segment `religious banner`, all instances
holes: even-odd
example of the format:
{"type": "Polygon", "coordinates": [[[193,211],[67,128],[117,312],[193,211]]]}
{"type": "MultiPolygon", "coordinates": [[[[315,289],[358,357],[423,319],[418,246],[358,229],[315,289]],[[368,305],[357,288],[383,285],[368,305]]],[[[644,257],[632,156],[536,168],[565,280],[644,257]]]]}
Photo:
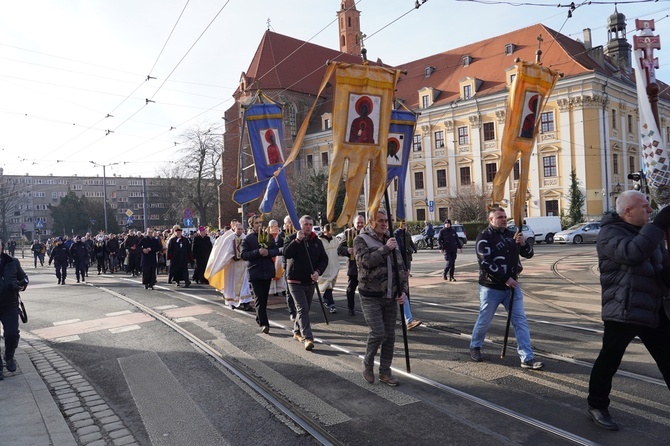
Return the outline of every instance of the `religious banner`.
{"type": "MultiPolygon", "coordinates": [[[[645,167],[647,184],[650,193],[656,203],[662,207],[670,204],[670,158],[649,98],[649,85],[656,84],[655,73],[655,68],[658,68],[658,59],[653,57],[653,49],[660,49],[660,38],[653,35],[654,20],[636,20],[637,29],[641,30],[640,36],[634,36],[634,49],[633,57],[638,95],[638,104],[640,116],[640,134],[643,159],[645,167]]],[[[658,87],[654,85],[657,93],[658,87]]]]}
{"type": "Polygon", "coordinates": [[[343,176],[345,159],[348,163],[345,184],[346,194],[342,211],[336,222],[339,227],[350,223],[356,214],[356,209],[368,168],[370,173],[369,184],[368,215],[374,216],[379,207],[387,182],[387,149],[393,94],[400,71],[376,66],[333,62],[335,66],[335,89],[333,113],[333,159],[330,165],[327,200],[327,217],[330,222],[334,219],[337,191],[343,176]]]}
{"type": "Polygon", "coordinates": [[[387,141],[387,188],[396,177],[398,185],[396,196],[396,215],[398,219],[404,220],[406,215],[405,212],[405,187],[406,177],[414,130],[416,123],[416,115],[410,111],[406,110],[392,110],[391,119],[387,141]]]}
{"type": "Polygon", "coordinates": [[[505,184],[516,162],[520,158],[520,177],[517,184],[512,215],[517,222],[523,221],[523,209],[526,198],[531,155],[535,140],[541,121],[540,117],[548,99],[558,79],[562,75],[552,69],[541,66],[539,62],[531,63],[517,59],[515,77],[510,89],[507,101],[504,132],[501,143],[502,155],[499,169],[494,177],[491,200],[494,205],[499,203],[503,198],[505,190],[505,184]]]}
{"type": "Polygon", "coordinates": [[[239,204],[247,203],[266,193],[261,207],[261,212],[270,212],[279,191],[281,192],[287,207],[292,218],[297,215],[284,173],[282,169],[284,162],[282,144],[284,140],[283,131],[283,117],[282,108],[274,102],[252,104],[245,109],[243,121],[246,128],[253,157],[258,182],[250,185],[243,185],[233,193],[233,200],[239,204]]]}

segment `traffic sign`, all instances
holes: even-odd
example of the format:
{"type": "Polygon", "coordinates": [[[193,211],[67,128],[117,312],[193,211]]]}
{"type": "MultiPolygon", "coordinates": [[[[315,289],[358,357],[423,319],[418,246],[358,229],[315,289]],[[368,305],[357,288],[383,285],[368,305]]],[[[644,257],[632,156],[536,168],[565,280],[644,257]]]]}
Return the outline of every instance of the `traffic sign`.
{"type": "Polygon", "coordinates": [[[193,215],[193,213],[191,209],[189,208],[185,208],[183,212],[183,215],[184,219],[192,219],[193,215]]]}
{"type": "Polygon", "coordinates": [[[133,213],[132,210],[128,209],[125,213],[128,217],[132,217],[133,213]]]}
{"type": "Polygon", "coordinates": [[[191,218],[184,218],[183,222],[185,227],[191,227],[193,222],[191,218]]]}
{"type": "Polygon", "coordinates": [[[131,225],[133,222],[134,221],[132,216],[128,216],[126,219],[126,223],[127,225],[131,225]]]}
{"type": "Polygon", "coordinates": [[[429,201],[429,211],[432,212],[434,211],[434,201],[429,201]]]}
{"type": "Polygon", "coordinates": [[[35,224],[35,227],[38,229],[40,229],[44,227],[43,221],[38,219],[35,224]]]}

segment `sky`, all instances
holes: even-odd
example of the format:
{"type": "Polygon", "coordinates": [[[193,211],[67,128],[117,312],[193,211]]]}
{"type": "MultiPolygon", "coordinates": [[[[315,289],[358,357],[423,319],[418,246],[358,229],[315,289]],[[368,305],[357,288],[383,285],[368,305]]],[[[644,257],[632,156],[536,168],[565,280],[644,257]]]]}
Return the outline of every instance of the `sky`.
{"type": "MultiPolygon", "coordinates": [[[[232,95],[267,29],[329,48],[338,49],[337,12],[340,0],[0,0],[0,166],[7,175],[101,176],[105,175],[155,177],[170,168],[182,155],[182,135],[189,129],[222,129],[224,111],[233,104],[232,95]]],[[[369,59],[396,65],[539,23],[581,41],[584,27],[592,30],[593,46],[607,44],[607,17],[614,12],[614,2],[576,3],[570,19],[567,8],[546,0],[520,3],[429,0],[415,8],[415,0],[359,0],[357,4],[369,59]]],[[[656,34],[661,36],[661,43],[670,42],[670,0],[646,1],[618,2],[616,9],[626,15],[628,40],[632,43],[636,18],[656,20],[656,34]]],[[[670,43],[655,54],[661,63],[656,77],[670,84],[670,43]]]]}

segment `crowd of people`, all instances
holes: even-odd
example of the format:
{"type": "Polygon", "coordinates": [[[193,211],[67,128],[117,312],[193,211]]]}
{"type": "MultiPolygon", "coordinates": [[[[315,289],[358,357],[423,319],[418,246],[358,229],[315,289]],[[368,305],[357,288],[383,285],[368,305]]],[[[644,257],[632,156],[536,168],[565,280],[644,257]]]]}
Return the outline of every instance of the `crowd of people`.
{"type": "MultiPolygon", "coordinates": [[[[315,348],[310,313],[315,292],[330,313],[338,312],[333,295],[342,257],[346,258],[348,283],[345,296],[349,316],[356,316],[355,293],[358,287],[360,305],[368,330],[362,373],[365,380],[374,384],[375,357],[379,353],[379,381],[393,387],[400,383],[391,370],[395,341],[395,328],[400,306],[405,325],[410,330],[422,324],[411,315],[409,281],[412,257],[417,248],[402,221],[392,234],[393,221],[383,209],[367,221],[358,215],[338,240],[331,224],[326,224],[320,234],[314,232],[314,219],[308,215],[301,216],[298,230],[287,215],[282,227],[273,219],[265,229],[260,216],[251,216],[246,232],[243,224],[234,219],[225,230],[211,231],[204,227],[186,237],[178,225],[162,232],[149,229],[143,232],[132,230],[120,235],[104,234],[52,238],[43,243],[37,240],[31,246],[35,268],[43,265],[47,254],[49,265],[54,264],[58,284],[65,285],[68,268],[74,268],[77,283],[86,281],[90,268],[96,268],[98,274],[123,272],[141,277],[146,290],[155,287],[158,273],[167,273],[167,282],[189,287],[192,281],[207,285],[213,273],[210,267],[215,259],[223,276],[216,286],[230,308],[254,312],[262,334],[271,331],[266,308],[270,294],[286,296],[286,307],[293,325],[293,337],[309,351],[315,348]]],[[[670,389],[670,269],[667,250],[661,242],[670,229],[670,206],[665,208],[650,222],[651,207],[645,195],[637,191],[625,191],[618,197],[615,213],[604,216],[597,243],[605,327],[602,348],[592,370],[589,388],[587,413],[598,426],[612,431],[619,428],[609,412],[612,379],[630,342],[637,336],[652,355],[670,389]]],[[[507,216],[504,209],[495,207],[488,212],[488,226],[478,234],[475,245],[479,268],[478,282],[480,307],[470,343],[470,358],[477,363],[485,360],[482,350],[487,330],[500,304],[507,310],[516,340],[521,369],[541,370],[545,365],[534,357],[519,279],[523,267],[520,258],[531,259],[534,253],[533,245],[507,227],[507,216]]],[[[9,286],[0,290],[0,320],[5,330],[5,367],[10,372],[16,369],[13,353],[18,343],[18,292],[27,286],[29,279],[13,255],[16,245],[9,244],[8,253],[0,240],[0,273],[9,286]]],[[[437,236],[437,244],[446,262],[442,279],[453,281],[456,257],[463,245],[447,219],[437,236]]],[[[434,229],[428,223],[424,231],[433,246],[434,229]]]]}

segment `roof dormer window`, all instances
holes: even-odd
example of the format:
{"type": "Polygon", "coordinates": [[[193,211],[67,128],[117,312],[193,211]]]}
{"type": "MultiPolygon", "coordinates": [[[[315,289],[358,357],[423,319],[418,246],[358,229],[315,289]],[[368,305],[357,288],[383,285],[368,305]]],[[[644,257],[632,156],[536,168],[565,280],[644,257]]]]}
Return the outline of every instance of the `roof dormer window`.
{"type": "Polygon", "coordinates": [[[465,55],[462,57],[463,67],[468,67],[473,61],[474,60],[472,56],[468,55],[465,55]]]}
{"type": "Polygon", "coordinates": [[[516,45],[512,44],[513,43],[509,43],[505,45],[505,53],[506,55],[510,55],[513,54],[516,49],[516,45]]]}
{"type": "Polygon", "coordinates": [[[429,76],[436,70],[435,67],[428,66],[424,68],[426,69],[425,70],[424,72],[425,78],[431,77],[429,76]]]}

